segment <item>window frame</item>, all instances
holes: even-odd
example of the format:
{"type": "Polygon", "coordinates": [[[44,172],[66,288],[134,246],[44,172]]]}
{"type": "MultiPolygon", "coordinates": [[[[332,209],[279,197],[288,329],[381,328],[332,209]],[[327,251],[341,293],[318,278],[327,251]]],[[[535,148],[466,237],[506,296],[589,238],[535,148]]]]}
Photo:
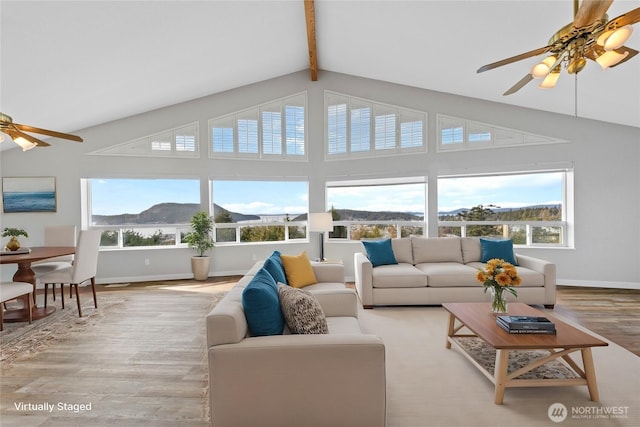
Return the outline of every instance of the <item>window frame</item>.
{"type": "Polygon", "coordinates": [[[436,185],[440,194],[439,185],[441,179],[458,178],[466,178],[500,176],[504,177],[520,175],[527,175],[551,173],[562,173],[562,181],[561,220],[555,221],[504,221],[490,221],[440,220],[438,203],[436,203],[437,235],[440,236],[440,229],[443,227],[460,228],[460,237],[466,237],[466,227],[477,226],[503,227],[503,237],[508,237],[508,229],[512,228],[521,227],[525,229],[525,244],[514,243],[514,247],[541,248],[573,248],[574,241],[573,194],[573,168],[554,168],[543,170],[527,170],[493,173],[471,173],[447,175],[441,175],[437,177],[436,185]],[[560,243],[545,243],[533,241],[534,229],[542,227],[553,228],[557,227],[561,228],[560,237],[560,243]]]}
{"type": "MultiPolygon", "coordinates": [[[[289,221],[284,220],[280,221],[266,221],[264,218],[259,220],[223,223],[214,221],[213,238],[216,246],[225,246],[269,244],[309,243],[309,234],[307,220],[289,221]],[[268,227],[276,225],[284,227],[284,240],[268,240],[246,241],[242,241],[242,229],[249,227],[268,227]],[[218,230],[226,230],[231,229],[235,230],[234,239],[225,241],[219,239],[218,230]],[[299,235],[300,231],[299,228],[304,228],[304,237],[291,237],[292,231],[292,227],[296,227],[296,231],[299,235]]],[[[308,200],[310,184],[307,177],[289,177],[280,179],[271,177],[265,177],[261,179],[253,177],[251,178],[247,177],[243,179],[233,179],[222,177],[217,178],[215,177],[209,179],[211,206],[217,205],[223,208],[224,207],[216,202],[214,191],[214,181],[259,182],[297,182],[306,184],[307,202],[306,211],[297,215],[308,215],[309,209],[308,204],[308,200]]],[[[213,212],[214,220],[217,213],[213,212]]],[[[285,212],[284,214],[287,218],[289,214],[285,212]]]]}

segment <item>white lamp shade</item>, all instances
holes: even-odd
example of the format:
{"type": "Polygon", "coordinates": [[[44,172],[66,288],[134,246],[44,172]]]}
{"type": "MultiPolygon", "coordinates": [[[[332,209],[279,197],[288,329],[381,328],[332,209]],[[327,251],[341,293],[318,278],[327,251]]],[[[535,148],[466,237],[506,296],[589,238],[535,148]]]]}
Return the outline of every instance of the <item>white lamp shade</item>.
{"type": "Polygon", "coordinates": [[[604,70],[617,64],[625,58],[629,53],[629,51],[625,51],[623,55],[619,53],[614,51],[607,51],[598,57],[596,60],[604,70]]]}
{"type": "Polygon", "coordinates": [[[556,56],[550,56],[546,58],[541,62],[532,67],[530,74],[537,79],[543,78],[547,76],[551,70],[551,66],[556,62],[556,56]]]}
{"type": "Polygon", "coordinates": [[[541,88],[554,88],[560,75],[559,71],[558,73],[549,73],[545,78],[540,85],[541,88]]]}
{"type": "Polygon", "coordinates": [[[608,36],[604,42],[604,47],[606,51],[614,50],[624,45],[631,35],[633,31],[633,27],[631,25],[627,25],[616,30],[609,36],[608,36]]]}
{"type": "Polygon", "coordinates": [[[331,213],[325,212],[320,213],[309,213],[308,218],[308,226],[310,232],[327,232],[333,230],[333,222],[331,213]]]}
{"type": "Polygon", "coordinates": [[[21,147],[23,151],[26,151],[31,149],[35,147],[37,145],[21,137],[16,138],[12,140],[21,147]]]}

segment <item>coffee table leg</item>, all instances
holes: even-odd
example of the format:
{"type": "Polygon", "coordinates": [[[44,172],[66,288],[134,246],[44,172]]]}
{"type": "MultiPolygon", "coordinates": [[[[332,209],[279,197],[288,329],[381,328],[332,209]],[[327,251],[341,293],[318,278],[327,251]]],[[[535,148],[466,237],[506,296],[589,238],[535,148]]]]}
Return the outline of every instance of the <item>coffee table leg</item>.
{"type": "Polygon", "coordinates": [[[582,356],[586,379],[591,401],[599,402],[599,394],[596,379],[595,367],[594,367],[591,348],[587,347],[582,349],[581,350],[582,356]]]}
{"type": "Polygon", "coordinates": [[[455,317],[453,314],[449,313],[449,320],[447,338],[446,344],[446,348],[449,349],[451,348],[451,342],[449,341],[454,334],[455,321],[455,317]]]}
{"type": "Polygon", "coordinates": [[[495,386],[494,403],[497,404],[502,404],[504,396],[507,376],[508,370],[508,366],[509,350],[497,349],[496,352],[496,357],[494,373],[495,386]]]}

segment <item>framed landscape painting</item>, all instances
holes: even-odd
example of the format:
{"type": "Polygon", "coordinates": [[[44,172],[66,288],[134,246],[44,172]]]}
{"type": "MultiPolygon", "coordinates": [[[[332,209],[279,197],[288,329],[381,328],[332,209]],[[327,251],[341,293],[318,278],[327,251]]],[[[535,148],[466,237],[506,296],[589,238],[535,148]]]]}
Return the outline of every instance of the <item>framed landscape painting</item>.
{"type": "Polygon", "coordinates": [[[25,212],[56,212],[56,194],[55,177],[2,177],[2,187],[3,209],[4,213],[25,212]]]}

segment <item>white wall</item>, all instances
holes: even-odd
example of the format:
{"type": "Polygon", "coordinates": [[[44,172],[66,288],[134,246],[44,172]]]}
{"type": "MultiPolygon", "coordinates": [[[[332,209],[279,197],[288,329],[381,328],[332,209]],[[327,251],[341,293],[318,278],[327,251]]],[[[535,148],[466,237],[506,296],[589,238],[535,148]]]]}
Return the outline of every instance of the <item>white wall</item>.
{"type": "MultiPolygon", "coordinates": [[[[31,235],[24,245],[42,245],[44,226],[50,224],[81,224],[79,179],[99,177],[182,177],[199,178],[205,195],[208,179],[231,177],[255,178],[291,176],[308,177],[310,185],[310,211],[324,210],[324,182],[328,180],[404,175],[408,176],[423,175],[429,177],[430,200],[435,200],[435,178],[444,172],[507,171],[573,164],[575,173],[575,249],[522,249],[522,253],[554,261],[557,265],[559,283],[592,286],[640,288],[640,129],[504,105],[329,72],[320,72],[318,82],[311,82],[307,70],[75,132],[83,137],[84,144],[55,140],[50,148],[38,148],[24,153],[16,149],[0,152],[1,176],[56,176],[58,208],[56,213],[2,214],[0,227],[12,226],[25,228],[31,235]],[[325,89],[428,112],[428,153],[404,156],[346,161],[324,161],[324,137],[323,94],[325,89]],[[299,92],[308,90],[309,162],[210,160],[207,155],[207,119],[299,92]],[[436,153],[436,113],[445,114],[567,140],[570,143],[500,149],[498,154],[496,150],[436,153]],[[197,159],[167,159],[84,155],[93,151],[195,121],[199,120],[201,157],[197,159]]],[[[188,249],[105,250],[100,253],[98,276],[99,283],[191,277],[189,259],[193,252],[188,249]]],[[[275,249],[294,254],[306,249],[311,256],[318,256],[318,242],[315,233],[309,243],[279,244],[253,244],[249,246],[214,248],[211,275],[241,274],[253,264],[253,260],[266,257],[275,249]]],[[[325,257],[344,259],[348,278],[353,276],[353,253],[360,249],[359,243],[342,242],[326,244],[325,257]]],[[[16,269],[14,265],[2,265],[2,280],[8,280],[16,269]]],[[[430,230],[435,231],[435,214],[430,214],[430,230]]],[[[98,98],[89,108],[100,110],[98,98]]]]}

